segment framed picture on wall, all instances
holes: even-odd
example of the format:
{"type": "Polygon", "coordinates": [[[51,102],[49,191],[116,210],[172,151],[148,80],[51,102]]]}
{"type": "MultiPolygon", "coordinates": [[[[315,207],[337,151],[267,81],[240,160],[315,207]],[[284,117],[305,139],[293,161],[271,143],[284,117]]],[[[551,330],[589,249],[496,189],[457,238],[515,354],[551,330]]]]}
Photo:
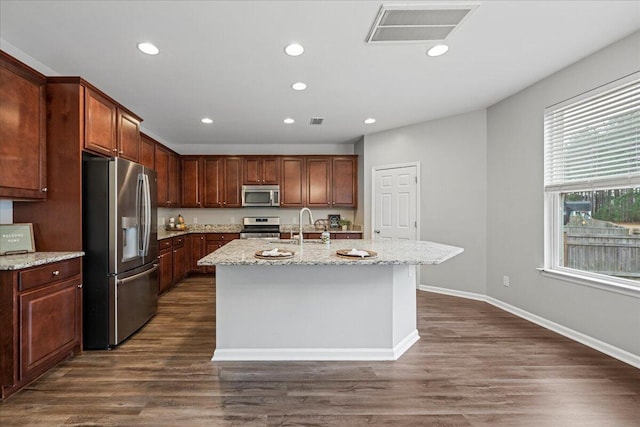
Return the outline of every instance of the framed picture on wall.
{"type": "Polygon", "coordinates": [[[331,215],[331,213],[328,217],[329,228],[335,229],[340,228],[340,221],[341,217],[339,214],[335,214],[331,215]]]}

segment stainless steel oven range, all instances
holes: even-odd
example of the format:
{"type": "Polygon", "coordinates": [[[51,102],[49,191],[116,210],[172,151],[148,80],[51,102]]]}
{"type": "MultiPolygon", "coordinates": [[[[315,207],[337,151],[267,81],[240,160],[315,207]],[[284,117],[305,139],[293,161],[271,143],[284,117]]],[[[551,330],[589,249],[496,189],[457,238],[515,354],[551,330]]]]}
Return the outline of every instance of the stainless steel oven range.
{"type": "Polygon", "coordinates": [[[240,239],[279,239],[280,235],[279,227],[280,223],[280,217],[243,217],[243,227],[240,234],[240,239]]]}

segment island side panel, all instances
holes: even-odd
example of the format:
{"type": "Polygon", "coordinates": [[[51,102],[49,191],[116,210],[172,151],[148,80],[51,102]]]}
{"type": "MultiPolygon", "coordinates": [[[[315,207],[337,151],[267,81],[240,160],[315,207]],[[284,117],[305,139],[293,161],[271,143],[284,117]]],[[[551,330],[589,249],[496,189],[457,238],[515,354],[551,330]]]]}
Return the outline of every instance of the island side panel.
{"type": "Polygon", "coordinates": [[[393,280],[394,284],[393,289],[393,346],[400,355],[414,343],[419,339],[417,329],[416,280],[416,266],[412,265],[393,265],[393,280]]]}
{"type": "Polygon", "coordinates": [[[394,352],[394,315],[394,310],[411,315],[415,331],[415,287],[409,291],[413,296],[412,307],[396,307],[401,300],[410,303],[412,297],[394,298],[394,266],[339,266],[234,266],[222,265],[217,267],[216,292],[216,349],[213,360],[392,360],[397,358],[394,352]]]}

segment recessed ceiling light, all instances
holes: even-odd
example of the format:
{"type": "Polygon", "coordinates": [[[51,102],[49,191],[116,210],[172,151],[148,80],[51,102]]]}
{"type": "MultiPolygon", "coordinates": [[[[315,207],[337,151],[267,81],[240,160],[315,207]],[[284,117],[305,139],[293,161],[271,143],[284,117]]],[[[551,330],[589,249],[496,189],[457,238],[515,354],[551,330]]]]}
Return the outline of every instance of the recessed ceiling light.
{"type": "Polygon", "coordinates": [[[213,120],[209,118],[205,118],[207,117],[201,119],[201,122],[207,124],[212,124],[213,122],[213,120]]]}
{"type": "Polygon", "coordinates": [[[138,49],[144,53],[150,55],[157,55],[159,52],[159,50],[156,46],[151,43],[146,42],[142,42],[137,45],[138,49]]]}
{"type": "Polygon", "coordinates": [[[364,123],[367,124],[372,124],[376,122],[376,119],[374,118],[368,118],[364,120],[364,123]]]}
{"type": "Polygon", "coordinates": [[[302,45],[295,43],[294,43],[287,45],[285,48],[285,52],[290,56],[297,56],[301,55],[304,51],[304,47],[302,45]]]}
{"type": "Polygon", "coordinates": [[[296,121],[292,118],[286,118],[282,121],[286,124],[292,124],[296,121]]]}
{"type": "Polygon", "coordinates": [[[301,82],[296,82],[291,86],[293,90],[300,91],[304,90],[308,87],[307,86],[305,83],[301,82]]]}
{"type": "Polygon", "coordinates": [[[432,57],[436,57],[444,54],[448,51],[449,47],[447,45],[443,44],[439,44],[432,47],[427,51],[427,55],[432,57]]]}

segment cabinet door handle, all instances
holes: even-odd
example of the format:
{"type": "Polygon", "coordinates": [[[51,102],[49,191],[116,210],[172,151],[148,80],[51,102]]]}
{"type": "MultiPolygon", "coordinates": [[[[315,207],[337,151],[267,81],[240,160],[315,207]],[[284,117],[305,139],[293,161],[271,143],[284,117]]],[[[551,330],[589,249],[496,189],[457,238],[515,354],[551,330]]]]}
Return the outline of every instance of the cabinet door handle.
{"type": "Polygon", "coordinates": [[[78,284],[77,287],[77,288],[81,288],[84,286],[82,284],[78,284]]]}
{"type": "Polygon", "coordinates": [[[40,190],[43,192],[47,192],[48,190],[48,188],[46,187],[44,187],[40,190]]]}
{"type": "Polygon", "coordinates": [[[125,152],[122,150],[121,150],[117,153],[122,154],[125,152]]]}
{"type": "Polygon", "coordinates": [[[118,151],[118,149],[117,148],[113,148],[112,151],[117,153],[118,151]]]}
{"type": "Polygon", "coordinates": [[[58,270],[56,270],[52,272],[53,277],[54,276],[58,276],[60,273],[60,271],[58,270]]]}

